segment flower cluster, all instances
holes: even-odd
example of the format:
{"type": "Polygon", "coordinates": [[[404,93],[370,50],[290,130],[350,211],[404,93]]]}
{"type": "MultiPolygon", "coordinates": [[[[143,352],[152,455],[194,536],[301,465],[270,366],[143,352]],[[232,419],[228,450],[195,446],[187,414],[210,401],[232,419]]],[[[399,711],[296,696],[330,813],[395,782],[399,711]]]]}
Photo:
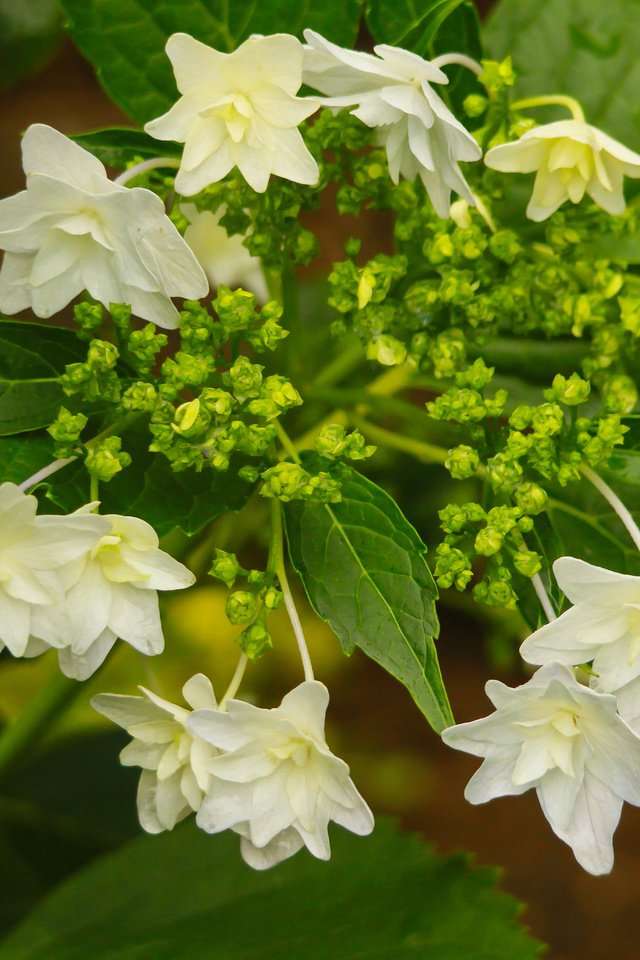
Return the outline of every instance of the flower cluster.
{"type": "Polygon", "coordinates": [[[138,790],[138,808],[141,825],[152,834],[172,827],[194,810],[198,826],[212,834],[229,829],[240,835],[242,856],[249,865],[260,870],[271,867],[306,847],[314,856],[327,861],[331,854],[327,827],[331,820],[359,835],[369,834],[373,828],[373,815],[350,779],[348,766],[328,749],[323,731],[329,692],[319,681],[306,681],[286,695],[278,708],[264,709],[234,698],[217,705],[209,680],[197,674],[182,689],[190,710],[174,705],[143,688],[144,698],[105,694],[93,698],[93,707],[126,730],[134,739],[121,753],[121,763],[143,767],[138,790]]]}
{"type": "Polygon", "coordinates": [[[0,641],[15,657],[33,657],[56,648],[62,673],[79,681],[88,678],[101,664],[119,637],[148,656],[163,652],[164,642],[159,615],[157,591],[180,589],[190,586],[195,579],[186,567],[158,548],[158,538],[150,525],[138,518],[114,515],[100,516],[92,511],[99,505],[89,504],[69,516],[36,516],[37,500],[14,484],[6,482],[0,486],[0,514],[2,518],[3,542],[0,555],[2,619],[0,641]]]}

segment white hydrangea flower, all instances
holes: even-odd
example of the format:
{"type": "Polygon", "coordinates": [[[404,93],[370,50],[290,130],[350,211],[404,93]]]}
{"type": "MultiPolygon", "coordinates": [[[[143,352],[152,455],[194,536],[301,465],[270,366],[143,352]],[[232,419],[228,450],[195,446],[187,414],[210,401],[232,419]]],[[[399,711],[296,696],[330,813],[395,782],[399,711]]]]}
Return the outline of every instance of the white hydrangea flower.
{"type": "Polygon", "coordinates": [[[615,697],[594,691],[578,683],[570,669],[559,663],[551,663],[538,670],[528,682],[514,689],[494,680],[488,681],[485,690],[496,709],[493,715],[446,729],[441,736],[447,745],[486,759],[465,788],[465,798],[473,804],[480,804],[499,796],[520,794],[535,787],[544,814],[556,835],[570,846],[581,867],[595,875],[609,873],[613,864],[612,837],[619,821],[623,800],[640,806],[640,740],[617,714],[615,697]]]}
{"type": "Polygon", "coordinates": [[[297,126],[318,109],[317,101],[295,97],[302,83],[302,45],[295,37],[284,34],[250,37],[232,53],[222,53],[180,32],[169,37],[165,50],[172,64],[181,98],[166,114],[146,124],[144,130],[157,139],[184,142],[185,147],[179,172],[175,180],[177,190],[188,197],[225,177],[235,165],[255,192],[265,192],[271,174],[302,184],[315,184],[319,175],[317,164],[307,149],[297,126]]]}
{"type": "Polygon", "coordinates": [[[65,643],[65,619],[60,617],[59,609],[63,588],[62,579],[69,567],[94,547],[108,528],[107,522],[93,515],[63,516],[37,516],[37,498],[25,493],[13,483],[5,482],[0,485],[0,526],[2,533],[0,540],[0,650],[6,646],[15,657],[39,655],[51,646],[60,647],[65,643]]]}
{"type": "Polygon", "coordinates": [[[334,108],[357,106],[351,112],[370,128],[377,128],[379,141],[386,149],[390,175],[395,184],[401,176],[412,181],[419,175],[439,216],[448,218],[452,189],[473,206],[473,196],[458,166],[458,161],[476,161],[483,154],[476,141],[459,122],[431,87],[432,83],[446,84],[449,80],[444,72],[410,51],[386,45],[374,46],[375,55],[341,48],[311,30],[304,30],[309,47],[305,49],[304,81],[329,97],[321,103],[334,108]]]}
{"type": "MultiPolygon", "coordinates": [[[[120,759],[123,766],[137,766],[142,768],[137,795],[138,814],[142,828],[151,834],[171,829],[193,811],[198,811],[211,779],[206,765],[217,752],[212,746],[191,733],[186,726],[191,711],[169,702],[141,686],[143,697],[103,694],[94,697],[91,702],[94,709],[126,730],[133,739],[121,752],[120,759]]],[[[183,698],[192,709],[218,708],[211,683],[204,674],[197,674],[185,683],[182,689],[183,698]]]]}
{"type": "MultiPolygon", "coordinates": [[[[66,594],[61,605],[61,614],[66,620],[64,635],[60,638],[64,643],[58,653],[61,671],[66,675],[79,680],[87,679],[102,663],[118,637],[146,655],[160,654],[165,646],[160,619],[157,591],[181,589],[191,585],[196,579],[185,566],[158,548],[158,537],[150,525],[139,518],[117,515],[104,515],[98,519],[107,523],[107,528],[94,547],[74,564],[69,564],[64,573],[66,594]]],[[[73,516],[84,515],[95,505],[89,504],[73,516]]]]}
{"type": "Polygon", "coordinates": [[[591,685],[604,692],[614,693],[618,696],[620,713],[634,728],[640,717],[640,577],[623,574],[593,565],[574,557],[562,557],[555,561],[553,568],[558,585],[573,605],[560,616],[537,630],[522,643],[520,653],[528,663],[543,664],[556,661],[569,665],[577,665],[593,661],[591,685]]]}
{"type": "Polygon", "coordinates": [[[263,303],[270,299],[260,259],[251,255],[243,243],[243,235],[229,235],[220,222],[226,208],[222,207],[215,214],[210,211],[199,212],[195,204],[182,204],[180,210],[189,221],[184,237],[204,270],[213,290],[224,284],[232,289],[241,288],[255,294],[259,301],[263,303]]]}
{"type": "Polygon", "coordinates": [[[569,119],[539,126],[527,132],[517,141],[497,146],[486,152],[485,162],[488,167],[505,172],[528,173],[537,171],[532,197],[527,208],[527,216],[534,221],[544,221],[569,199],[574,204],[581,201],[585,193],[609,214],[616,215],[624,211],[623,179],[625,174],[633,178],[640,178],[640,156],[598,129],[579,119],[569,119]]]}
{"type": "Polygon", "coordinates": [[[329,697],[326,687],[318,681],[306,681],[287,694],[278,708],[262,709],[238,700],[229,700],[226,712],[206,710],[194,712],[188,722],[190,729],[224,753],[209,762],[212,781],[197,817],[197,824],[209,833],[216,833],[230,828],[241,835],[241,851],[246,863],[257,869],[266,869],[291,856],[305,845],[314,856],[325,860],[331,857],[327,823],[332,820],[360,836],[373,830],[373,815],[351,781],[348,766],[330,752],[324,737],[324,720],[329,697]]]}
{"type": "Polygon", "coordinates": [[[0,309],[10,315],[30,306],[38,317],[49,318],[85,290],[104,305],[121,302],[130,304],[135,315],[169,329],[179,326],[179,314],[169,297],[199,298],[207,293],[206,277],[192,252],[167,217],[161,199],[147,189],[123,187],[110,181],[101,162],[50,126],[36,124],[29,127],[22,141],[23,166],[27,177],[27,190],[0,202],[0,248],[6,251],[0,278],[0,309]]]}

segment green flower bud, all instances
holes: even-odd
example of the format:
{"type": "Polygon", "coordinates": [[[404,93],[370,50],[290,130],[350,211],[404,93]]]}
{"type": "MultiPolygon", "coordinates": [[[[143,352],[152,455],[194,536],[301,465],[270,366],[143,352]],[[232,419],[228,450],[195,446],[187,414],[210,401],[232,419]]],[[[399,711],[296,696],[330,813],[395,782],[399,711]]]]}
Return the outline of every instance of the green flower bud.
{"type": "Polygon", "coordinates": [[[477,94],[472,94],[467,96],[463,102],[463,110],[470,118],[476,118],[482,115],[486,110],[489,104],[489,100],[485,97],[477,94]]]}
{"type": "Polygon", "coordinates": [[[460,550],[445,543],[439,545],[436,550],[436,565],[434,575],[439,586],[444,589],[454,586],[459,591],[463,591],[473,576],[471,564],[467,556],[460,550]]]}
{"type": "Polygon", "coordinates": [[[75,322],[76,321],[83,331],[83,339],[89,335],[101,325],[103,320],[103,309],[101,304],[90,303],[85,301],[76,305],[73,309],[75,322]]]}
{"type": "Polygon", "coordinates": [[[535,408],[527,405],[519,405],[514,409],[509,418],[509,424],[517,430],[522,431],[531,425],[535,408]]]}
{"type": "Polygon", "coordinates": [[[283,596],[281,591],[272,586],[267,589],[264,595],[264,604],[267,610],[275,610],[280,606],[283,596]]]}
{"type": "Polygon", "coordinates": [[[261,496],[279,499],[285,502],[300,498],[302,490],[309,480],[309,474],[299,464],[286,462],[282,462],[266,470],[262,474],[263,485],[260,491],[261,496]]]}
{"type": "Polygon", "coordinates": [[[548,496],[545,490],[537,484],[528,482],[520,485],[514,492],[514,498],[518,506],[525,514],[534,516],[546,509],[548,502],[548,496]]]}
{"type": "Polygon", "coordinates": [[[544,392],[545,398],[551,401],[555,400],[570,406],[581,404],[587,400],[590,394],[591,386],[589,382],[579,377],[577,373],[573,373],[568,379],[558,373],[554,378],[551,389],[544,392]]]}
{"type": "Polygon", "coordinates": [[[466,445],[461,445],[448,451],[447,459],[445,461],[445,465],[454,479],[464,479],[472,476],[477,473],[479,466],[479,455],[474,449],[466,445]]]}
{"type": "Polygon", "coordinates": [[[256,298],[254,294],[240,289],[233,291],[228,287],[222,284],[218,287],[216,299],[212,303],[222,325],[230,331],[240,331],[248,328],[255,321],[256,305],[256,298]]]}
{"type": "Polygon", "coordinates": [[[491,486],[494,491],[502,491],[508,494],[513,490],[521,483],[523,471],[518,461],[506,459],[503,455],[498,454],[487,462],[487,466],[489,481],[491,486]]]}
{"type": "Polygon", "coordinates": [[[55,454],[59,457],[68,457],[74,455],[77,449],[80,435],[89,419],[82,413],[73,414],[65,408],[61,407],[55,421],[47,430],[56,443],[55,454]]]}
{"type": "Polygon", "coordinates": [[[165,380],[178,390],[182,390],[186,387],[198,387],[205,383],[215,367],[215,359],[211,356],[195,356],[179,350],[173,358],[166,359],[162,366],[162,374],[165,380]]]}
{"type": "Polygon", "coordinates": [[[249,591],[234,591],[227,599],[225,609],[227,619],[234,625],[246,623],[254,618],[258,607],[256,597],[254,593],[249,591]]]}
{"type": "Polygon", "coordinates": [[[124,468],[130,465],[132,459],[128,453],[121,451],[121,437],[111,436],[92,446],[85,457],[85,465],[90,475],[99,481],[108,482],[124,468]]]}
{"type": "Polygon", "coordinates": [[[464,335],[461,330],[453,328],[439,334],[435,340],[430,358],[433,364],[436,378],[448,378],[452,376],[460,369],[466,358],[466,345],[464,335]]]}
{"type": "Polygon", "coordinates": [[[479,76],[479,80],[486,88],[489,92],[498,93],[506,90],[515,84],[516,79],[516,75],[513,69],[511,58],[509,55],[503,61],[483,60],[482,63],[483,70],[479,76]]]}
{"type": "Polygon", "coordinates": [[[254,662],[260,659],[273,645],[271,638],[263,623],[256,622],[244,630],[238,639],[239,646],[246,655],[250,661],[254,662]]]}
{"type": "Polygon", "coordinates": [[[216,388],[206,387],[201,390],[199,399],[202,408],[208,412],[211,416],[215,416],[220,421],[225,421],[230,417],[236,404],[236,402],[231,394],[224,390],[216,388]]]}
{"type": "Polygon", "coordinates": [[[517,234],[510,230],[499,230],[489,238],[489,248],[494,257],[499,260],[508,264],[512,264],[522,252],[522,247],[518,240],[517,234]]]}
{"type": "Polygon", "coordinates": [[[620,374],[607,380],[603,388],[604,406],[607,413],[622,414],[629,414],[634,410],[638,401],[638,392],[632,377],[620,374]]]}
{"type": "Polygon", "coordinates": [[[216,548],[215,551],[215,558],[209,572],[211,576],[224,582],[227,587],[232,587],[237,579],[244,571],[238,562],[235,554],[216,548]]]}
{"type": "Polygon", "coordinates": [[[259,478],[260,474],[258,468],[249,465],[245,465],[238,470],[238,474],[239,478],[250,484],[255,483],[259,478]]]}
{"type": "Polygon", "coordinates": [[[515,552],[513,558],[514,566],[518,572],[527,577],[532,577],[542,569],[541,558],[535,551],[524,550],[515,552]]]}
{"type": "Polygon", "coordinates": [[[495,368],[487,366],[482,358],[477,358],[472,365],[456,374],[455,379],[456,384],[461,387],[468,387],[481,392],[491,381],[493,377],[495,368]]]}
{"type": "Polygon", "coordinates": [[[406,346],[395,337],[385,334],[383,334],[368,342],[366,352],[367,359],[376,361],[382,365],[387,366],[399,365],[405,362],[407,354],[406,346]]]}
{"type": "Polygon", "coordinates": [[[114,368],[117,362],[119,355],[117,347],[113,344],[107,341],[97,340],[92,340],[87,355],[87,363],[91,369],[100,373],[104,373],[108,372],[114,368]]]}
{"type": "Polygon", "coordinates": [[[152,384],[142,381],[137,381],[126,389],[122,396],[122,405],[125,410],[132,411],[150,412],[154,409],[157,398],[157,394],[155,388],[152,384]]]}
{"type": "Polygon", "coordinates": [[[241,402],[247,398],[259,396],[263,380],[262,376],[263,366],[251,363],[246,357],[241,355],[237,358],[232,366],[223,378],[230,386],[236,399],[241,402]]]}
{"type": "Polygon", "coordinates": [[[172,425],[173,430],[183,436],[189,438],[199,437],[204,435],[209,427],[211,420],[210,414],[201,404],[199,398],[182,404],[175,411],[174,423],[172,425]]]}
{"type": "Polygon", "coordinates": [[[342,457],[357,460],[365,459],[375,453],[376,447],[365,444],[365,439],[357,429],[348,434],[343,426],[336,424],[327,424],[322,429],[315,441],[316,451],[322,456],[332,460],[342,457]]]}
{"type": "Polygon", "coordinates": [[[635,337],[640,336],[640,298],[636,297],[618,297],[618,303],[620,307],[622,325],[624,329],[628,331],[635,337]]]}
{"type": "Polygon", "coordinates": [[[561,432],[564,422],[564,415],[561,407],[556,403],[542,403],[534,411],[532,421],[533,428],[536,433],[546,436],[553,436],[561,432]]]}
{"type": "Polygon", "coordinates": [[[488,526],[479,531],[475,539],[474,546],[477,554],[484,556],[491,556],[497,553],[502,547],[504,539],[503,535],[499,530],[492,526],[488,526]]]}

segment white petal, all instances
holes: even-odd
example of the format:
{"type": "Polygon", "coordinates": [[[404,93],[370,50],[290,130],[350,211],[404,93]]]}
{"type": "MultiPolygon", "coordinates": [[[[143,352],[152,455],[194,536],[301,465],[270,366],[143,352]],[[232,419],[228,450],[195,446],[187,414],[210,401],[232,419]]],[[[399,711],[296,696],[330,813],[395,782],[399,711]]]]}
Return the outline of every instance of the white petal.
{"type": "Polygon", "coordinates": [[[100,564],[92,559],[86,566],[80,579],[67,593],[67,608],[70,619],[72,632],[67,640],[76,653],[83,653],[88,647],[105,629],[109,623],[112,603],[112,586],[104,578],[100,564]]]}
{"type": "Polygon", "coordinates": [[[165,828],[158,818],[156,807],[156,798],[157,778],[154,772],[144,770],[141,775],[138,785],[137,796],[137,804],[139,820],[141,825],[146,832],[153,834],[161,833],[165,828]]]}
{"type": "Polygon", "coordinates": [[[158,821],[165,829],[171,830],[177,823],[191,812],[190,808],[186,802],[180,788],[181,775],[176,773],[167,779],[156,781],[155,798],[155,804],[158,821]]]}
{"type": "Polygon", "coordinates": [[[16,658],[24,654],[30,636],[30,605],[25,601],[11,597],[2,591],[0,595],[0,608],[2,615],[0,622],[0,640],[16,658]]]}
{"type": "Polygon", "coordinates": [[[144,769],[156,772],[167,747],[163,744],[146,744],[138,740],[132,740],[128,745],[124,747],[119,756],[120,762],[123,766],[138,766],[144,769]]]}
{"type": "Polygon", "coordinates": [[[73,653],[70,646],[59,650],[58,655],[60,669],[65,676],[78,680],[87,680],[104,661],[116,641],[116,635],[108,628],[81,654],[73,653]]]}
{"type": "Polygon", "coordinates": [[[12,315],[31,306],[31,292],[29,279],[34,259],[34,254],[14,253],[5,252],[0,272],[0,309],[4,314],[12,315]]]}
{"type": "Polygon", "coordinates": [[[553,571],[559,586],[572,603],[584,601],[594,605],[599,603],[614,604],[626,602],[640,602],[640,577],[623,574],[590,564],[583,560],[571,557],[563,557],[556,560],[553,565],[553,571]]]}
{"type": "Polygon", "coordinates": [[[194,710],[198,709],[217,708],[217,703],[212,684],[208,677],[200,672],[189,679],[184,685],[182,689],[182,693],[185,700],[194,710]]]}
{"type": "Polygon", "coordinates": [[[530,789],[530,783],[514,784],[512,776],[519,749],[515,748],[508,751],[503,755],[494,758],[490,757],[486,758],[480,767],[468,782],[464,794],[466,800],[470,803],[475,805],[484,803],[501,796],[519,795],[530,789]]]}
{"type": "Polygon", "coordinates": [[[141,652],[147,655],[160,654],[164,648],[164,640],[159,613],[157,592],[150,590],[142,590],[126,583],[121,584],[113,584],[111,589],[112,602],[109,620],[109,626],[115,634],[141,652]]]}
{"type": "Polygon", "coordinates": [[[305,145],[300,132],[296,130],[281,130],[278,134],[277,150],[272,167],[272,173],[297,183],[306,184],[315,184],[319,177],[319,170],[316,162],[305,145]]]}
{"type": "Polygon", "coordinates": [[[258,848],[243,836],[241,840],[241,854],[246,863],[254,869],[259,870],[266,870],[291,857],[304,846],[304,842],[298,833],[291,827],[275,838],[266,846],[262,848],[258,848]]]}
{"type": "Polygon", "coordinates": [[[52,127],[42,124],[33,124],[27,130],[22,141],[23,168],[27,176],[34,174],[44,174],[58,180],[75,185],[92,193],[95,188],[96,179],[107,179],[105,167],[98,159],[52,127]]]}
{"type": "Polygon", "coordinates": [[[228,713],[210,709],[197,709],[188,717],[188,727],[193,733],[222,750],[234,750],[244,745],[249,738],[238,728],[228,713]]]}
{"type": "Polygon", "coordinates": [[[548,146],[533,139],[527,140],[523,137],[518,141],[497,146],[492,148],[485,154],[484,162],[489,168],[504,172],[528,173],[539,169],[545,159],[548,146]]]}
{"type": "Polygon", "coordinates": [[[279,709],[286,718],[301,732],[319,742],[324,743],[324,727],[326,711],[329,703],[329,694],[325,685],[318,681],[306,681],[286,694],[279,709]]]}
{"type": "Polygon", "coordinates": [[[121,695],[115,694],[99,694],[92,698],[91,705],[95,710],[127,731],[132,725],[142,723],[151,722],[164,718],[164,714],[153,704],[143,697],[121,695]]]}
{"type": "Polygon", "coordinates": [[[520,646],[520,654],[527,663],[540,664],[556,661],[569,665],[575,665],[590,661],[603,643],[615,641],[622,634],[626,632],[620,616],[611,618],[612,611],[584,604],[580,604],[567,610],[557,618],[544,625],[528,637],[520,646]]]}

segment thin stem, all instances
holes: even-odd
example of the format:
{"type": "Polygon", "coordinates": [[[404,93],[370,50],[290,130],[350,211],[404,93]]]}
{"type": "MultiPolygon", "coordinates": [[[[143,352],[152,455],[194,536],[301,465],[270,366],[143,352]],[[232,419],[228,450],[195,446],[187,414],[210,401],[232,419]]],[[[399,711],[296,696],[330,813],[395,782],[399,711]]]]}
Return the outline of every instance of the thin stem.
{"type": "Polygon", "coordinates": [[[347,346],[326,366],[322,369],[313,382],[313,388],[330,387],[341,381],[345,376],[353,371],[365,359],[361,342],[357,340],[347,346]]]}
{"type": "Polygon", "coordinates": [[[65,466],[77,459],[76,457],[69,457],[55,460],[39,470],[26,480],[18,485],[20,490],[25,491],[60,470],[65,466]]]}
{"type": "Polygon", "coordinates": [[[99,501],[99,481],[94,475],[90,475],[90,501],[93,502],[99,501]]]}
{"type": "Polygon", "coordinates": [[[82,684],[63,675],[56,673],[41,689],[19,716],[3,733],[0,739],[0,781],[30,747],[39,743],[45,734],[49,732],[53,722],[63,710],[69,706],[82,689],[82,684]]]}
{"type": "Polygon", "coordinates": [[[274,571],[279,581],[288,615],[295,635],[304,671],[304,676],[306,681],[314,680],[314,673],[303,629],[288,582],[284,563],[283,540],[282,508],[279,500],[273,499],[271,503],[271,509],[272,522],[269,565],[274,571]]]}
{"type": "Polygon", "coordinates": [[[112,181],[119,185],[123,185],[137,176],[149,170],[164,167],[179,169],[181,161],[177,158],[165,157],[158,157],[142,161],[126,170],[112,181]]]}
{"type": "Polygon", "coordinates": [[[352,424],[357,427],[365,437],[382,446],[398,450],[413,456],[420,461],[426,463],[444,463],[448,455],[448,451],[441,447],[399,434],[378,426],[357,415],[350,416],[352,424]]]}
{"type": "Polygon", "coordinates": [[[219,710],[226,710],[226,702],[230,699],[234,698],[240,686],[244,676],[248,662],[248,658],[246,654],[242,653],[239,659],[233,676],[228,687],[219,703],[219,710]]]}
{"type": "Polygon", "coordinates": [[[474,59],[466,55],[459,53],[448,53],[438,56],[430,61],[431,65],[438,68],[453,64],[462,66],[468,69],[478,76],[483,72],[482,66],[474,59]]]}
{"type": "Polygon", "coordinates": [[[296,447],[280,423],[278,418],[275,422],[276,429],[278,437],[285,451],[296,463],[300,464],[300,459],[296,447]]]}
{"type": "Polygon", "coordinates": [[[582,475],[588,479],[607,501],[613,509],[627,530],[636,547],[640,550],[640,530],[627,507],[625,505],[604,480],[589,467],[584,464],[581,468],[582,475]]]}
{"type": "Polygon", "coordinates": [[[549,621],[556,619],[556,614],[553,606],[544,586],[540,575],[537,573],[531,577],[531,581],[539,601],[548,620],[549,621]]]}
{"type": "Polygon", "coordinates": [[[585,123],[585,116],[582,108],[578,101],[571,97],[564,95],[542,95],[535,97],[522,99],[511,104],[511,109],[516,111],[534,107],[552,105],[565,106],[570,112],[574,120],[585,123]]]}

